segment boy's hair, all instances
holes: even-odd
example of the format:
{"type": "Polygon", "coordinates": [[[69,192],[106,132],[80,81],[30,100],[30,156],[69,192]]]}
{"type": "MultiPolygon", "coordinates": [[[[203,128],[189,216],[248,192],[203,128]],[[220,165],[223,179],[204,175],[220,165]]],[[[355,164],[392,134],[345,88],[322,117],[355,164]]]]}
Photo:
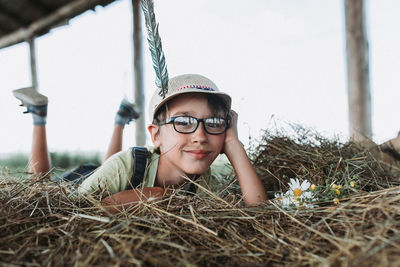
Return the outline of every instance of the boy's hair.
{"type": "MultiPolygon", "coordinates": [[[[208,103],[208,105],[211,110],[213,114],[213,116],[219,116],[224,118],[228,115],[229,111],[228,103],[226,103],[225,99],[222,98],[217,95],[209,94],[202,94],[202,96],[206,98],[208,103]]],[[[167,106],[169,102],[174,99],[171,99],[162,105],[157,111],[154,116],[153,123],[154,124],[156,124],[162,121],[166,120],[167,106]]]]}
{"type": "Polygon", "coordinates": [[[226,93],[220,91],[214,82],[207,78],[201,75],[197,74],[185,74],[176,76],[168,80],[168,89],[165,95],[160,93],[159,89],[155,91],[150,101],[149,106],[149,118],[152,122],[156,116],[157,112],[165,103],[181,94],[192,93],[199,93],[204,94],[217,95],[224,100],[229,111],[231,107],[231,97],[226,93]]]}

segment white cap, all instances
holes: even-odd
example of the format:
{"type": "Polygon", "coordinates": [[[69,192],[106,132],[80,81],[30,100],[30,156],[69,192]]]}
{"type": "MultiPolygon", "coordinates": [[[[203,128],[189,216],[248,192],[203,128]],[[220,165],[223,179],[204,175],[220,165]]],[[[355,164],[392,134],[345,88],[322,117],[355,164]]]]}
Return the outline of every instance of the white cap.
{"type": "Polygon", "coordinates": [[[164,103],[173,98],[181,94],[186,93],[198,93],[215,94],[221,97],[226,101],[228,109],[232,108],[231,107],[231,97],[227,94],[223,92],[219,91],[218,87],[209,79],[201,75],[195,74],[184,74],[171,78],[168,82],[168,91],[165,96],[165,98],[159,95],[159,89],[156,90],[151,99],[149,106],[149,117],[151,121],[154,119],[154,116],[157,111],[164,103]]]}

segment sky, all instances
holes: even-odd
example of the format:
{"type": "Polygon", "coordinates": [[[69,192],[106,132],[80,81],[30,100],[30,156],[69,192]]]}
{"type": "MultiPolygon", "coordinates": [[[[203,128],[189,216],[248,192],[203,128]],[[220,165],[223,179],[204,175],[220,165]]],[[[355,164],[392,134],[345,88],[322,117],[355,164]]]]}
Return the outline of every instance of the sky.
{"type": "MultiPolygon", "coordinates": [[[[348,139],[348,118],[345,55],[344,13],[342,0],[249,0],[171,0],[167,1],[155,0],[155,10],[170,77],[186,73],[198,73],[212,79],[222,91],[229,93],[233,99],[233,109],[239,113],[239,136],[242,142],[247,145],[250,137],[256,141],[263,129],[284,128],[289,124],[296,123],[311,128],[329,137],[338,136],[344,140],[348,139]]],[[[69,25],[52,30],[49,34],[36,39],[38,81],[40,92],[50,97],[47,129],[49,151],[105,151],[112,133],[115,113],[123,96],[133,100],[132,42],[132,19],[130,1],[120,0],[104,8],[98,7],[95,12],[89,11],[71,20],[69,25]]],[[[398,33],[400,26],[400,2],[396,0],[368,0],[366,8],[370,54],[370,76],[372,95],[372,116],[373,140],[379,143],[396,136],[400,128],[400,120],[396,118],[400,96],[398,71],[400,67],[400,39],[398,33]]],[[[28,44],[23,43],[0,50],[0,153],[30,152],[32,137],[32,117],[28,114],[22,114],[23,108],[18,107],[19,101],[12,96],[12,89],[31,86],[28,44]]],[[[155,89],[154,81],[155,75],[151,65],[151,59],[146,40],[144,44],[146,105],[155,89]]],[[[124,149],[135,145],[134,123],[126,127],[124,134],[124,149]]]]}

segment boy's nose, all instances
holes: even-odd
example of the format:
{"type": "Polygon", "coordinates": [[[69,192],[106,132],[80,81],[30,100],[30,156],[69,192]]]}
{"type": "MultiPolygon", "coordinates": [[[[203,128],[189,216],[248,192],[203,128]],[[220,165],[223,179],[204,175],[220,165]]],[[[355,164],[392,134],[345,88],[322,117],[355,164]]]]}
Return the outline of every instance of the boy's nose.
{"type": "Polygon", "coordinates": [[[203,122],[201,122],[196,130],[192,135],[192,141],[194,142],[205,143],[203,142],[207,141],[207,134],[204,129],[203,122]]]}

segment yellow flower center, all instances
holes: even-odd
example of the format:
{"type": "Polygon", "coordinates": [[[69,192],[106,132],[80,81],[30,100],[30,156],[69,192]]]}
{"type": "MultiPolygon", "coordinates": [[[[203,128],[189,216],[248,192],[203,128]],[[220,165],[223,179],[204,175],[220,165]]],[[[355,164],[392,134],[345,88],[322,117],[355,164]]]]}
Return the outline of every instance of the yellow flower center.
{"type": "Polygon", "coordinates": [[[311,189],[312,191],[316,190],[316,185],[314,184],[311,185],[311,189]]]}
{"type": "Polygon", "coordinates": [[[296,188],[296,190],[295,188],[293,192],[296,197],[300,197],[302,194],[302,190],[298,188],[296,188]]]}
{"type": "Polygon", "coordinates": [[[350,184],[351,187],[355,187],[355,182],[351,181],[350,184]]]}

